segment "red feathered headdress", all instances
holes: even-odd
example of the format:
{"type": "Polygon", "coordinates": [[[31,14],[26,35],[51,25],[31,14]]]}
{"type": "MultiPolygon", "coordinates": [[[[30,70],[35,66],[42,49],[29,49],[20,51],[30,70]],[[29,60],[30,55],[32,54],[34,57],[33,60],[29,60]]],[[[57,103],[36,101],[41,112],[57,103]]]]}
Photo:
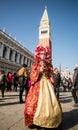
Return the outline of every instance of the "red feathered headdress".
{"type": "Polygon", "coordinates": [[[44,59],[41,58],[41,54],[44,54],[45,56],[45,57],[44,61],[49,63],[50,61],[51,63],[51,50],[49,46],[45,46],[45,47],[39,45],[38,47],[37,45],[35,52],[34,59],[38,61],[42,61],[44,59]]]}

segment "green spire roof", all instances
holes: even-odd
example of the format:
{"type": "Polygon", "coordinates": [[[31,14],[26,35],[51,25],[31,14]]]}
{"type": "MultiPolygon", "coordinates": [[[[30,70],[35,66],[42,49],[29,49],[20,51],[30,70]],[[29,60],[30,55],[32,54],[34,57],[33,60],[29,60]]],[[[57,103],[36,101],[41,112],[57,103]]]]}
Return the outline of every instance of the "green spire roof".
{"type": "Polygon", "coordinates": [[[41,21],[44,21],[49,20],[47,11],[47,7],[46,6],[43,14],[43,15],[41,19],[41,21]]]}

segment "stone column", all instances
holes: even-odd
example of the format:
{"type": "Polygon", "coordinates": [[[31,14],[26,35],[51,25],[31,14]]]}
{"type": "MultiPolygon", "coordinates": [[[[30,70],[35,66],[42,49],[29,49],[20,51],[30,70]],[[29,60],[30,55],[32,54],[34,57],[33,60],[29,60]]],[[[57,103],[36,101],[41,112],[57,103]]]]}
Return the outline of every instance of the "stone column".
{"type": "Polygon", "coordinates": [[[27,64],[27,57],[25,57],[25,64],[27,64]]]}
{"type": "Polygon", "coordinates": [[[7,45],[6,47],[7,48],[6,55],[6,59],[8,59],[9,61],[10,49],[7,45]]]}
{"type": "Polygon", "coordinates": [[[17,53],[17,63],[19,63],[20,55],[21,54],[17,53]]]}
{"type": "Polygon", "coordinates": [[[31,69],[32,61],[32,60],[30,60],[30,67],[31,69]]]}
{"type": "Polygon", "coordinates": [[[23,65],[24,61],[23,63],[24,59],[24,56],[22,56],[21,64],[22,63],[23,65]]]}
{"type": "Polygon", "coordinates": [[[31,66],[31,60],[29,58],[29,69],[31,66]]]}
{"type": "Polygon", "coordinates": [[[29,68],[29,57],[28,59],[28,64],[27,62],[29,68]]]}

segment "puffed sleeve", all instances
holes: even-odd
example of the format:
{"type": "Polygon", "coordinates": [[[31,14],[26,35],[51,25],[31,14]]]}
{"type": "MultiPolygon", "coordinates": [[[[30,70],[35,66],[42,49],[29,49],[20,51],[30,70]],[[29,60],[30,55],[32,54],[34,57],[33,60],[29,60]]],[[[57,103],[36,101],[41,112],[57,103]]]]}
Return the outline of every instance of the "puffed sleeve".
{"type": "Polygon", "coordinates": [[[40,65],[37,63],[33,63],[30,73],[30,76],[31,84],[34,84],[37,80],[39,76],[40,70],[40,65]]]}

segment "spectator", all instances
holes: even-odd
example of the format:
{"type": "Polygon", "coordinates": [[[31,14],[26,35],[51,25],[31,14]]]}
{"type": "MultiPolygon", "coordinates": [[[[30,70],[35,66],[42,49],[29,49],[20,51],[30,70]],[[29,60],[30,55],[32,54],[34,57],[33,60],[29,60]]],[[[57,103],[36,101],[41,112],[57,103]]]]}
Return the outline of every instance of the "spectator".
{"type": "Polygon", "coordinates": [[[70,77],[68,80],[68,90],[71,90],[72,88],[72,81],[70,77]]]}
{"type": "Polygon", "coordinates": [[[63,77],[62,82],[62,83],[64,90],[62,91],[66,92],[68,90],[69,82],[67,78],[65,77],[63,77]]]}
{"type": "MultiPolygon", "coordinates": [[[[27,84],[28,80],[28,74],[27,65],[26,64],[22,64],[24,65],[19,69],[17,73],[18,77],[18,82],[20,89],[19,97],[20,101],[20,103],[24,103],[23,99],[22,95],[23,97],[24,88],[26,91],[26,87],[29,87],[27,86],[28,82],[27,84]]],[[[26,92],[27,94],[27,91],[26,92]]],[[[26,99],[26,96],[25,97],[26,99]]]]}
{"type": "Polygon", "coordinates": [[[54,86],[57,97],[59,98],[59,91],[61,79],[60,72],[59,74],[58,68],[55,68],[54,71],[54,86]]]}
{"type": "Polygon", "coordinates": [[[14,72],[13,78],[14,90],[15,91],[17,92],[18,80],[17,74],[15,73],[14,72]]]}
{"type": "Polygon", "coordinates": [[[6,82],[6,76],[4,71],[0,71],[0,85],[2,96],[3,98],[4,96],[4,94],[6,82]]]}
{"type": "Polygon", "coordinates": [[[12,91],[12,86],[13,76],[11,72],[8,72],[7,77],[7,91],[11,91],[10,92],[12,91]]]}
{"type": "Polygon", "coordinates": [[[78,107],[78,66],[77,64],[74,70],[73,83],[74,89],[72,91],[73,98],[75,103],[74,106],[74,107],[78,107]]]}

